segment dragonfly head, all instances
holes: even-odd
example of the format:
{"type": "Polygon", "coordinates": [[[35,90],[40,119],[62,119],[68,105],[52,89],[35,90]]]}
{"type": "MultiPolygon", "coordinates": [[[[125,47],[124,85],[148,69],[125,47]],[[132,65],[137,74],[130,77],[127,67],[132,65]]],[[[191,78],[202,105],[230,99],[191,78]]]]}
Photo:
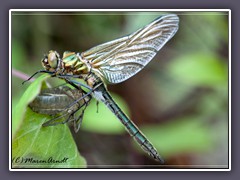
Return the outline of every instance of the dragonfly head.
{"type": "Polygon", "coordinates": [[[49,51],[48,55],[45,55],[41,62],[42,62],[42,66],[43,66],[45,70],[55,72],[57,69],[58,68],[60,67],[58,66],[62,64],[60,63],[61,61],[59,54],[55,51],[51,51],[53,50],[49,51]]]}

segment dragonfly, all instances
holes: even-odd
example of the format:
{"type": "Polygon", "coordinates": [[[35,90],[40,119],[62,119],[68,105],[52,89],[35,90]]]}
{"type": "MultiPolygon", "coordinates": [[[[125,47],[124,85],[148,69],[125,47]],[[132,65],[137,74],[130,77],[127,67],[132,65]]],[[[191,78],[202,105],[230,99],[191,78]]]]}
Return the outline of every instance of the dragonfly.
{"type": "Polygon", "coordinates": [[[60,115],[46,122],[42,125],[43,127],[56,125],[59,124],[65,124],[65,123],[73,121],[74,132],[78,132],[80,128],[85,110],[88,105],[90,102],[92,97],[90,95],[86,95],[87,93],[81,89],[73,89],[67,86],[58,86],[60,87],[49,88],[43,89],[36,97],[28,106],[35,112],[40,114],[51,115],[60,115]],[[82,110],[79,116],[75,117],[76,113],[81,109],[82,110]],[[64,117],[67,116],[66,120],[62,121],[56,121],[64,117]]]}
{"type": "Polygon", "coordinates": [[[178,30],[179,24],[179,17],[174,14],[168,14],[159,17],[144,27],[126,36],[101,44],[83,52],[72,52],[68,51],[64,52],[62,58],[60,56],[57,52],[52,50],[46,55],[44,57],[41,62],[44,69],[36,72],[27,81],[29,80],[38,73],[47,73],[54,77],[56,77],[64,80],[77,88],[83,86],[88,88],[91,94],[96,100],[104,103],[115,115],[125,127],[128,132],[142,148],[144,150],[151,156],[162,164],[165,163],[163,159],[149,140],[120,108],[107,90],[106,83],[116,84],[125,81],[135,75],[147,65],[164,45],[173,37],[178,30]],[[83,79],[86,84],[80,84],[71,79],[83,79]]]}

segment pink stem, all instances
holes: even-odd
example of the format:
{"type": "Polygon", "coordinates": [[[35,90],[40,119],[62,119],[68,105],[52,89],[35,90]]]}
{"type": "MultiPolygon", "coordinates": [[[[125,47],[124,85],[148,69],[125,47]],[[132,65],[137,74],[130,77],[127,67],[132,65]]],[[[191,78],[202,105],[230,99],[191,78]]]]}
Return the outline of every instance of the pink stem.
{"type": "MultiPolygon", "coordinates": [[[[19,78],[23,80],[27,80],[30,76],[17,70],[13,68],[12,71],[12,75],[19,78]]],[[[33,78],[29,81],[33,82],[35,79],[36,78],[33,78]]]]}

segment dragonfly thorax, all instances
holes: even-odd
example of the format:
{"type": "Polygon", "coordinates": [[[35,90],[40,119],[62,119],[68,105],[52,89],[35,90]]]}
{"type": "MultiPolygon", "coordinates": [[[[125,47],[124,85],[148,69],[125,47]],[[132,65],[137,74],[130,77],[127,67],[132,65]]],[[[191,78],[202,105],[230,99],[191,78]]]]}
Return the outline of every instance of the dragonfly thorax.
{"type": "Polygon", "coordinates": [[[94,89],[100,85],[104,84],[103,83],[103,81],[100,76],[96,75],[94,72],[90,72],[85,79],[85,80],[88,85],[89,86],[94,89]]]}
{"type": "Polygon", "coordinates": [[[88,74],[89,71],[87,66],[85,62],[83,62],[82,58],[77,54],[75,52],[71,52],[67,51],[65,53],[64,51],[62,62],[63,62],[63,66],[65,71],[65,73],[75,75],[88,74]]]}

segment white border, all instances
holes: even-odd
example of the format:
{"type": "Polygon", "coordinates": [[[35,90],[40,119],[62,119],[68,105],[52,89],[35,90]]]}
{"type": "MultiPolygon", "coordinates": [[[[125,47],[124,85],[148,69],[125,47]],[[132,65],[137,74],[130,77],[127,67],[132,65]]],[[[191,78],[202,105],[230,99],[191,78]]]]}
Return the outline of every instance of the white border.
{"type": "Polygon", "coordinates": [[[231,115],[231,10],[229,9],[180,9],[182,10],[176,9],[10,9],[9,12],[9,68],[9,91],[10,89],[9,98],[9,170],[12,171],[231,171],[231,115]],[[11,82],[12,84],[11,63],[12,58],[11,49],[11,13],[14,12],[92,12],[90,11],[101,12],[116,12],[114,11],[122,12],[126,11],[131,12],[129,11],[136,12],[157,12],[161,11],[166,12],[183,12],[181,11],[190,12],[224,12],[228,13],[229,17],[229,69],[228,67],[229,76],[228,80],[229,84],[228,90],[229,96],[229,125],[229,139],[228,137],[229,145],[229,158],[228,156],[229,164],[229,168],[227,169],[171,169],[86,169],[31,169],[12,169],[11,166],[12,162],[11,161],[12,152],[11,154],[11,141],[12,133],[11,135],[12,125],[12,103],[11,99],[12,91],[11,82]]]}
{"type": "Polygon", "coordinates": [[[122,12],[132,12],[130,11],[137,12],[173,12],[184,12],[182,11],[191,12],[217,12],[222,11],[231,12],[231,10],[229,9],[180,9],[182,10],[176,9],[11,9],[8,11],[25,12],[39,12],[37,11],[44,12],[50,11],[53,12],[61,12],[59,11],[66,12],[89,12],[93,11],[100,12],[113,12],[117,11],[122,12]]]}

